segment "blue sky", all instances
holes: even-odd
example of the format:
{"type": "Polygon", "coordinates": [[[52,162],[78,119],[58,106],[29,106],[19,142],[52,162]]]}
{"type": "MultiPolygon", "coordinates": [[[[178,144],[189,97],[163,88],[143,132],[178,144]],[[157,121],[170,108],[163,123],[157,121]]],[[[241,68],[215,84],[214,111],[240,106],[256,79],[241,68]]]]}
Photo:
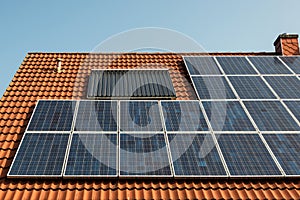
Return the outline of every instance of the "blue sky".
{"type": "Polygon", "coordinates": [[[280,33],[300,33],[300,11],[300,0],[253,0],[249,1],[235,0],[200,0],[196,1],[160,0],[143,1],[139,0],[99,1],[94,0],[82,1],[77,0],[69,1],[62,1],[54,0],[50,1],[22,0],[18,1],[2,1],[0,9],[0,23],[1,27],[0,36],[0,95],[4,92],[25,56],[27,52],[89,52],[98,44],[113,35],[130,29],[148,27],[158,27],[171,29],[187,35],[202,45],[206,51],[274,51],[273,42],[280,33]]]}

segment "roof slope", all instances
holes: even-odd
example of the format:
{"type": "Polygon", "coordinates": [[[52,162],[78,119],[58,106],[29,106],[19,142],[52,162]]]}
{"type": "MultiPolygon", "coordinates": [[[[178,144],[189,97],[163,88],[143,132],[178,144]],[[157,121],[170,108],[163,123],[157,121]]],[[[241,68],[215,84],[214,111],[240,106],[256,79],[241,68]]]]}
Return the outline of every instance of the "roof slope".
{"type": "MultiPolygon", "coordinates": [[[[28,53],[0,101],[0,199],[47,199],[71,199],[75,198],[82,199],[111,199],[115,198],[124,199],[209,199],[231,198],[252,199],[300,199],[300,183],[299,179],[253,180],[248,181],[243,179],[237,180],[232,179],[214,180],[181,180],[177,179],[161,180],[142,179],[138,180],[131,179],[109,180],[100,179],[94,180],[37,180],[7,179],[6,176],[33,110],[38,99],[78,99],[86,97],[86,90],[88,78],[91,69],[128,69],[137,68],[145,69],[168,68],[173,83],[177,98],[181,100],[196,99],[195,93],[192,87],[181,56],[183,54],[159,53],[102,54],[74,53],[28,53]],[[62,73],[55,72],[57,57],[62,59],[62,73]]],[[[230,53],[215,53],[214,55],[271,55],[271,53],[243,53],[238,54],[230,53]]],[[[198,55],[196,54],[184,54],[187,55],[198,55]]]]}

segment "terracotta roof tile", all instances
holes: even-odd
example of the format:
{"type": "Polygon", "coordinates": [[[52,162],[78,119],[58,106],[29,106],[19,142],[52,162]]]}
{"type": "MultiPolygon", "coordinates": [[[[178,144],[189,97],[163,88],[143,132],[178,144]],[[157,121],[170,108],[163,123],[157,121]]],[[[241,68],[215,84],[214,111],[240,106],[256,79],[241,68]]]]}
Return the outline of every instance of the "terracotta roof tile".
{"type": "MultiPolygon", "coordinates": [[[[102,69],[109,68],[119,69],[142,68],[156,68],[161,67],[168,68],[176,92],[177,98],[183,100],[196,99],[196,95],[193,89],[182,60],[182,55],[200,55],[196,53],[187,54],[157,53],[100,54],[76,53],[28,53],[0,101],[0,178],[0,199],[118,199],[222,199],[258,199],[262,198],[281,199],[300,199],[300,180],[286,178],[279,180],[212,180],[179,180],[153,180],[149,179],[131,180],[107,180],[103,179],[89,180],[82,179],[74,180],[41,180],[37,179],[23,180],[7,179],[6,175],[10,166],[35,105],[38,99],[76,99],[85,97],[86,81],[91,69],[96,68],[102,69]],[[62,67],[64,71],[60,73],[55,72],[56,58],[63,58],[62,67]]],[[[232,53],[211,53],[211,55],[271,55],[275,53],[232,53]]],[[[293,47],[288,51],[294,51],[293,47]]]]}

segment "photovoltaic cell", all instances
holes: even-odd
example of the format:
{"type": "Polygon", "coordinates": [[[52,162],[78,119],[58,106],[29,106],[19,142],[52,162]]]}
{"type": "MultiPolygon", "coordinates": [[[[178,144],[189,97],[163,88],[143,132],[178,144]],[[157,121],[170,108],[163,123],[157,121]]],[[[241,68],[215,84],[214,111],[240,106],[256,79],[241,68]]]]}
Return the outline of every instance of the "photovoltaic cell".
{"type": "Polygon", "coordinates": [[[117,131],[117,101],[80,101],[77,116],[76,118],[75,131],[117,131]]]}
{"type": "Polygon", "coordinates": [[[191,75],[217,75],[221,74],[221,72],[218,67],[213,57],[210,57],[205,56],[201,57],[184,57],[184,59],[186,63],[186,65],[191,75]]]}
{"type": "Polygon", "coordinates": [[[225,56],[227,57],[216,57],[223,70],[225,73],[226,74],[258,74],[246,59],[245,57],[231,57],[225,56]]]}
{"type": "Polygon", "coordinates": [[[299,131],[300,129],[300,128],[295,121],[288,112],[279,101],[245,101],[244,103],[256,124],[261,131],[299,131]]]}
{"type": "Polygon", "coordinates": [[[129,176],[170,176],[172,175],[170,167],[165,139],[163,133],[151,134],[130,134],[120,133],[120,175],[129,176]]]}
{"type": "Polygon", "coordinates": [[[276,97],[271,91],[261,78],[262,77],[256,76],[232,76],[234,77],[229,77],[229,79],[238,94],[241,99],[275,99],[276,97]]]}
{"type": "Polygon", "coordinates": [[[70,176],[117,176],[117,134],[84,134],[86,133],[79,134],[73,134],[68,160],[66,168],[65,175],[70,176]]]}
{"type": "Polygon", "coordinates": [[[269,56],[271,57],[249,57],[249,59],[254,65],[261,74],[289,74],[293,73],[276,57],[273,57],[269,56]]]}
{"type": "Polygon", "coordinates": [[[163,110],[164,118],[167,132],[168,131],[207,131],[208,127],[202,112],[198,101],[162,101],[161,103],[163,110]]]}
{"type": "Polygon", "coordinates": [[[200,98],[201,99],[234,99],[236,98],[225,78],[220,76],[206,76],[204,77],[192,77],[194,84],[200,98]]]}
{"type": "Polygon", "coordinates": [[[207,115],[210,121],[212,127],[214,131],[255,131],[255,129],[252,124],[241,105],[238,101],[213,101],[211,102],[203,102],[203,105],[205,109],[207,115]]]}
{"type": "Polygon", "coordinates": [[[277,167],[274,161],[269,153],[267,149],[261,140],[258,134],[216,134],[217,139],[227,165],[231,175],[235,176],[268,175],[281,175],[280,171],[277,167]]]}
{"type": "Polygon", "coordinates": [[[74,110],[75,108],[75,102],[77,101],[69,101],[61,100],[63,101],[55,100],[41,100],[43,101],[39,101],[36,107],[28,128],[28,131],[70,131],[72,126],[74,110]]]}
{"type": "Polygon", "coordinates": [[[284,101],[284,102],[290,110],[295,116],[298,120],[300,123],[300,100],[296,101],[284,101]]]}
{"type": "Polygon", "coordinates": [[[171,134],[174,138],[169,141],[172,160],[175,172],[175,176],[222,176],[226,175],[226,173],[220,158],[214,142],[210,134],[171,134]]]}
{"type": "Polygon", "coordinates": [[[158,103],[157,101],[121,101],[120,104],[120,130],[129,132],[128,131],[132,132],[143,131],[141,132],[150,131],[154,132],[157,131],[161,131],[163,130],[162,125],[158,103]]]}
{"type": "Polygon", "coordinates": [[[293,57],[287,56],[289,57],[285,56],[284,57],[280,57],[280,59],[284,61],[296,74],[300,74],[300,57],[298,56],[291,56],[293,57]]]}
{"type": "Polygon", "coordinates": [[[11,168],[8,176],[58,176],[56,177],[62,176],[62,170],[69,137],[69,134],[51,133],[26,133],[11,168]]]}
{"type": "Polygon", "coordinates": [[[266,79],[266,80],[271,86],[274,90],[279,96],[280,98],[287,99],[300,99],[300,80],[295,76],[268,76],[264,78],[266,79]]]}
{"type": "Polygon", "coordinates": [[[269,145],[272,151],[283,169],[287,175],[300,175],[300,156],[299,152],[300,146],[299,140],[300,142],[300,134],[264,134],[263,136],[269,145]]]}

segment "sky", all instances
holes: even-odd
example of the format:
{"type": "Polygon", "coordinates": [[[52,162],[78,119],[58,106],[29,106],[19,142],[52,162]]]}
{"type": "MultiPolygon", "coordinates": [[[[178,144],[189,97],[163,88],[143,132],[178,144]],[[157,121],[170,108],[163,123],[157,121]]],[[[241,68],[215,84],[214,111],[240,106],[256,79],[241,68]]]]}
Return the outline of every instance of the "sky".
{"type": "Polygon", "coordinates": [[[0,10],[0,96],[4,93],[25,56],[29,52],[90,52],[99,44],[112,36],[122,32],[138,28],[151,27],[158,27],[173,30],[192,38],[208,52],[244,52],[260,51],[268,52],[274,51],[273,42],[280,33],[300,33],[300,0],[253,0],[249,1],[235,0],[199,0],[195,1],[163,0],[153,0],[149,1],[143,0],[117,0],[105,1],[93,0],[81,1],[77,0],[67,1],[60,0],[44,1],[30,0],[20,1],[1,1],[0,10]]]}

